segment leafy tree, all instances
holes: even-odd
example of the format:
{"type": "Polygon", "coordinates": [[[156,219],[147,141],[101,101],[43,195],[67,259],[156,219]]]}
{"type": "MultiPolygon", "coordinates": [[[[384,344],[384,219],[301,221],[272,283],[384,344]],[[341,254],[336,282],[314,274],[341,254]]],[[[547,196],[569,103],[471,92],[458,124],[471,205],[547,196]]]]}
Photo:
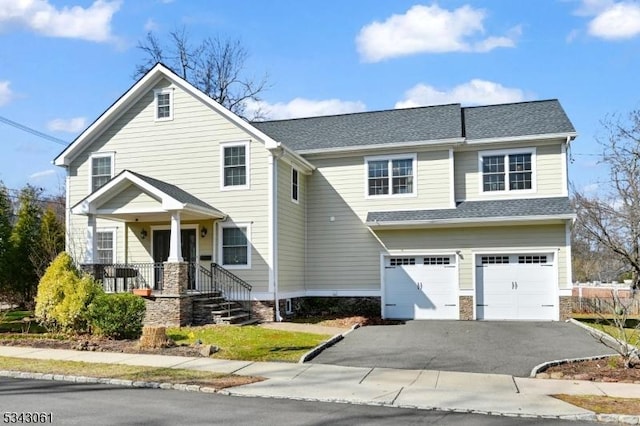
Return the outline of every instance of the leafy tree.
{"type": "Polygon", "coordinates": [[[38,242],[30,254],[30,259],[38,279],[42,277],[46,269],[53,260],[64,250],[65,240],[65,236],[64,225],[60,221],[55,211],[51,207],[47,207],[42,217],[38,242]]]}
{"type": "MultiPolygon", "coordinates": [[[[238,40],[216,36],[206,38],[199,44],[193,45],[184,27],[169,34],[169,40],[163,44],[153,32],[149,32],[144,40],[139,42],[138,48],[144,52],[146,57],[143,63],[137,66],[134,77],[138,78],[152,68],[156,63],[161,62],[210,97],[237,115],[244,117],[245,110],[247,101],[260,101],[259,96],[268,86],[268,79],[266,75],[256,80],[244,74],[248,52],[238,40]]],[[[245,117],[253,119],[261,118],[260,113],[256,112],[253,117],[245,117]]]]}
{"type": "Polygon", "coordinates": [[[603,147],[601,163],[609,168],[609,182],[603,194],[599,196],[593,196],[574,190],[574,197],[577,209],[576,229],[588,238],[591,243],[609,251],[632,272],[633,287],[637,289],[640,276],[640,110],[635,110],[625,117],[614,116],[606,120],[603,125],[607,135],[605,139],[599,141],[603,147]]]}
{"type": "Polygon", "coordinates": [[[10,253],[10,262],[8,266],[10,271],[10,280],[9,287],[18,304],[25,306],[31,304],[35,295],[38,282],[38,278],[31,260],[32,250],[38,245],[41,225],[42,210],[39,203],[38,197],[41,191],[28,185],[19,193],[17,218],[10,237],[11,248],[10,253]]]}
{"type": "Polygon", "coordinates": [[[0,301],[7,296],[7,288],[10,281],[9,277],[10,273],[9,265],[11,264],[10,256],[11,248],[10,235],[11,237],[11,230],[12,204],[6,187],[0,182],[0,301]]]}

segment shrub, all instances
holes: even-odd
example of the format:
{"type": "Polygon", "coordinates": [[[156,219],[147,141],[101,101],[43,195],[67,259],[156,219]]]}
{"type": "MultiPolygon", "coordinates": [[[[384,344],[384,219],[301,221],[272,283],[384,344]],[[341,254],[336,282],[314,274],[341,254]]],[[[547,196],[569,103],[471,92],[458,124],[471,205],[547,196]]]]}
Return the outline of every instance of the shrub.
{"type": "Polygon", "coordinates": [[[95,298],[89,307],[89,317],[91,326],[94,333],[107,337],[119,339],[134,339],[140,337],[146,308],[144,300],[141,298],[128,293],[121,293],[119,294],[103,294],[95,298]]]}
{"type": "Polygon", "coordinates": [[[87,314],[87,307],[95,296],[102,293],[101,287],[89,276],[80,276],[73,264],[72,258],[63,251],[49,266],[39,283],[36,299],[35,315],[38,322],[49,330],[84,332],[88,331],[87,314]]]}

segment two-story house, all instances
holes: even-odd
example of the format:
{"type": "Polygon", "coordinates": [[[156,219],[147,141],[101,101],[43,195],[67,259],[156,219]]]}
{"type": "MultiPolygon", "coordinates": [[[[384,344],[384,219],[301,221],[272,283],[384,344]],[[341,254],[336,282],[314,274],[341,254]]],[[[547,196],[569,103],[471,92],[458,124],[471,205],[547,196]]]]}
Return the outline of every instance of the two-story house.
{"type": "MultiPolygon", "coordinates": [[[[67,249],[80,264],[101,265],[101,278],[109,290],[122,290],[126,277],[134,275],[155,290],[150,302],[181,294],[182,299],[206,290],[219,275],[251,284],[251,293],[226,296],[249,300],[269,319],[293,310],[299,298],[330,297],[337,303],[354,298],[377,305],[383,318],[456,319],[560,320],[568,315],[571,281],[570,224],[575,217],[568,200],[567,149],[577,133],[557,100],[550,100],[464,108],[458,104],[251,123],[234,115],[159,63],[137,82],[54,160],[67,171],[67,249]],[[170,292],[164,286],[171,265],[186,265],[185,288],[170,292]],[[110,269],[103,265],[127,265],[110,269]]],[[[176,322],[190,322],[189,315],[176,322]]]]}

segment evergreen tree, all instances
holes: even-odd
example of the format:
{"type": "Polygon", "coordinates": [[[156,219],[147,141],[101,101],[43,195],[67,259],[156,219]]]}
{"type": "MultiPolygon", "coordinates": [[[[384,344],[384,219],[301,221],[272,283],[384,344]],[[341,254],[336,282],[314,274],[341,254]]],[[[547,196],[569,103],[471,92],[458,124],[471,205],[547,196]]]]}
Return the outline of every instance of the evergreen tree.
{"type": "Polygon", "coordinates": [[[10,238],[11,234],[11,225],[12,207],[7,188],[0,181],[0,302],[8,296],[8,287],[10,271],[8,267],[11,262],[10,258],[11,246],[10,238]]]}
{"type": "Polygon", "coordinates": [[[50,263],[64,250],[65,240],[65,235],[64,226],[51,206],[46,208],[42,217],[38,244],[34,248],[31,252],[30,257],[32,263],[35,269],[36,274],[39,280],[43,276],[50,263]]]}
{"type": "Polygon", "coordinates": [[[20,191],[17,218],[10,237],[11,246],[10,265],[10,280],[9,287],[17,303],[23,306],[32,305],[37,289],[38,277],[31,259],[31,252],[38,246],[42,215],[42,210],[38,198],[40,190],[28,185],[20,191]]]}

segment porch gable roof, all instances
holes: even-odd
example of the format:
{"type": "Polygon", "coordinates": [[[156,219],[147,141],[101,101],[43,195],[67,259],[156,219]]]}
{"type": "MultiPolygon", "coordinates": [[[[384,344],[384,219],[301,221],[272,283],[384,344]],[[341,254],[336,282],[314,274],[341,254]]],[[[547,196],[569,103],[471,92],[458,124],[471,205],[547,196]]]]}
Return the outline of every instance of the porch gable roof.
{"type": "MultiPolygon", "coordinates": [[[[137,173],[125,169],[100,188],[90,194],[71,208],[72,214],[91,214],[110,213],[100,211],[100,207],[120,193],[133,185],[158,200],[158,207],[155,212],[184,211],[208,218],[225,218],[224,213],[186,191],[172,184],[137,173]]],[[[141,213],[151,213],[146,209],[138,209],[132,206],[126,209],[126,213],[130,214],[141,213]]]]}

